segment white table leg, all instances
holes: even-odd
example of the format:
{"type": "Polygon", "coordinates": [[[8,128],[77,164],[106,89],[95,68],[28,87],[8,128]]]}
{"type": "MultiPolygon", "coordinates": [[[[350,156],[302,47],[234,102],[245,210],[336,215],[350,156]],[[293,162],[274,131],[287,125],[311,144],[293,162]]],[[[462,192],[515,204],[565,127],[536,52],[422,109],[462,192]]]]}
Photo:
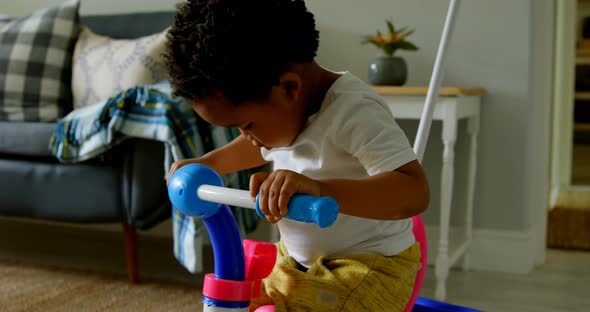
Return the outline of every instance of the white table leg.
{"type": "Polygon", "coordinates": [[[464,271],[468,271],[470,266],[470,251],[472,239],[473,215],[474,198],[477,157],[477,139],[479,131],[479,116],[474,116],[468,119],[468,127],[467,131],[470,139],[470,143],[469,162],[467,182],[466,217],[465,238],[469,243],[463,259],[462,267],[464,271]]]}
{"type": "Polygon", "coordinates": [[[454,170],[454,147],[457,136],[457,120],[454,118],[446,118],[443,121],[443,129],[442,138],[444,145],[442,170],[441,179],[441,196],[440,227],[438,251],[435,266],[436,285],[435,294],[435,299],[443,301],[446,297],[446,282],[449,272],[450,267],[449,256],[449,238],[450,216],[452,199],[454,170]]]}

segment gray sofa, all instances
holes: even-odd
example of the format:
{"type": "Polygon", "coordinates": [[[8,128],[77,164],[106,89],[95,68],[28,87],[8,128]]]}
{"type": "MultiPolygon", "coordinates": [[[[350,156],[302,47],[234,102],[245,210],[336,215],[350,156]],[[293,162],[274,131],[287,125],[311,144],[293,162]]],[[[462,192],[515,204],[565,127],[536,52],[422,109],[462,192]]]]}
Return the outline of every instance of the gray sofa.
{"type": "MultiPolygon", "coordinates": [[[[129,140],[97,158],[75,165],[60,164],[50,153],[48,146],[54,124],[40,123],[0,122],[0,215],[83,223],[87,222],[102,223],[120,222],[124,227],[129,279],[133,284],[138,280],[137,260],[136,229],[148,229],[169,217],[171,213],[163,178],[164,149],[161,143],[142,140],[129,140]]],[[[92,16],[81,16],[81,22],[95,32],[115,38],[134,38],[162,31],[172,23],[173,12],[135,14],[92,16]]]]}

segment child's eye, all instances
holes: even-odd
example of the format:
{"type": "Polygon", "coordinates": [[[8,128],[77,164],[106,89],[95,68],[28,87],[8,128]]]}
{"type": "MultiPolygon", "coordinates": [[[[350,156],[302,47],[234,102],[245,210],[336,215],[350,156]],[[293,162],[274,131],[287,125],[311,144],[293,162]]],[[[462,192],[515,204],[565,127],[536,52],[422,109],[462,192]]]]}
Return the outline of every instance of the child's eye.
{"type": "Polygon", "coordinates": [[[247,131],[251,129],[252,128],[252,124],[251,122],[249,123],[244,127],[243,128],[244,131],[247,131]]]}

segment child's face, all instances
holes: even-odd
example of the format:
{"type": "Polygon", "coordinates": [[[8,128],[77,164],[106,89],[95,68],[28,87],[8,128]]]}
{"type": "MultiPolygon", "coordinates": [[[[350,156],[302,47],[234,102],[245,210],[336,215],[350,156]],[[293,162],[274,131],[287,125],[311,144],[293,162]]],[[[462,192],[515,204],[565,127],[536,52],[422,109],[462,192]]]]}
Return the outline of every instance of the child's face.
{"type": "Polygon", "coordinates": [[[224,127],[239,127],[242,133],[256,146],[271,148],[285,147],[291,145],[303,127],[305,107],[297,102],[298,94],[282,86],[273,86],[269,98],[264,100],[240,102],[237,106],[223,96],[221,92],[217,92],[210,96],[191,103],[195,111],[204,119],[212,124],[224,127]]]}

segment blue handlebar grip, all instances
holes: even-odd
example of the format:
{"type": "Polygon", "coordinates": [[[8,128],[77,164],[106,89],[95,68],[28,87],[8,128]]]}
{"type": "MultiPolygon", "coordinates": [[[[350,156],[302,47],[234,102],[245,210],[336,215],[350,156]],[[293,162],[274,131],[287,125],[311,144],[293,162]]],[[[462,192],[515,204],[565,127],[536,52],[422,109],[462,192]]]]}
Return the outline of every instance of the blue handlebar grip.
{"type": "MultiPolygon", "coordinates": [[[[339,212],[339,205],[332,197],[316,197],[309,195],[294,195],[290,200],[288,204],[288,211],[285,217],[294,220],[309,223],[315,223],[321,228],[327,227],[333,224],[337,219],[339,212]]],[[[256,201],[256,211],[259,216],[264,217],[264,214],[261,212],[258,203],[259,197],[257,194],[256,201]]]]}

